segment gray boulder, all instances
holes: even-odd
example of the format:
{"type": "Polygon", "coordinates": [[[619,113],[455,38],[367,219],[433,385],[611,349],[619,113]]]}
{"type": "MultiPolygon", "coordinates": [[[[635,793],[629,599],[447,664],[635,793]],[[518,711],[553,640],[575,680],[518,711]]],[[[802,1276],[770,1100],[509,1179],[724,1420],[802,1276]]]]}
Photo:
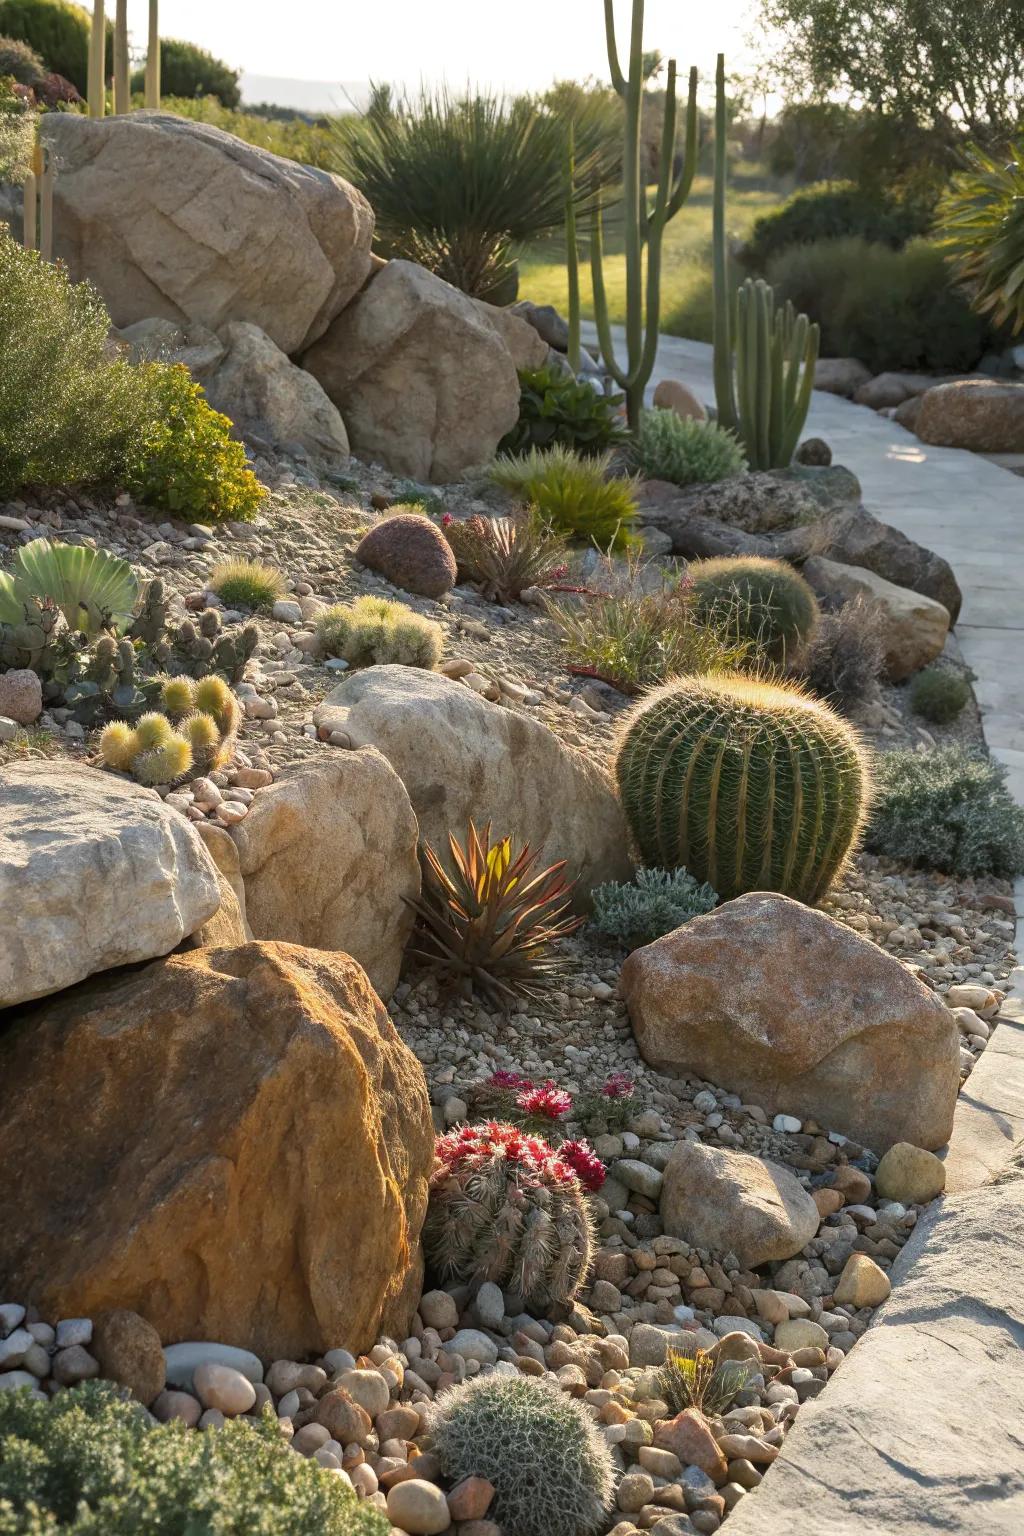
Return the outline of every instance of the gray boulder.
{"type": "Polygon", "coordinates": [[[211,406],[229,416],[243,436],[254,436],[275,445],[300,444],[313,459],[347,463],[349,456],[348,436],[340,413],[312,374],[294,364],[263,330],[247,321],[233,321],[220,332],[227,353],[205,385],[211,406]]]}

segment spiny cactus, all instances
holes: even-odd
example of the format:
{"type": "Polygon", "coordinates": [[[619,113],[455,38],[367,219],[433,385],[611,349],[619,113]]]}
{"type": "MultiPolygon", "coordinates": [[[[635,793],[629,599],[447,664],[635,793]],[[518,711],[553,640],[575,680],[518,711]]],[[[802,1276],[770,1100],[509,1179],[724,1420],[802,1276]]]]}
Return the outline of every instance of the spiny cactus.
{"type": "Polygon", "coordinates": [[[127,632],[130,638],[142,640],[149,646],[155,646],[166,639],[169,603],[163,581],[159,578],[153,578],[147,585],[140,607],[127,632]]]}
{"type": "Polygon", "coordinates": [[[100,739],[100,752],[106,766],[128,773],[144,784],[173,783],[190,771],[207,775],[231,760],[241,713],[236,699],[221,677],[209,676],[197,682],[183,677],[164,679],[159,697],[164,708],[144,713],[133,728],[124,721],[114,721],[105,728],[100,739]]]}
{"type": "Polygon", "coordinates": [[[861,827],[869,783],[866,763],[855,732],[827,706],[796,689],[743,678],[691,677],[677,678],[646,696],[623,722],[615,769],[623,806],[644,863],[661,868],[686,868],[699,880],[707,880],[725,901],[750,890],[775,890],[812,904],[823,895],[847,858],[861,827]]]}
{"type": "Polygon", "coordinates": [[[428,1260],[441,1276],[465,1282],[489,1280],[522,1296],[528,1306],[544,1309],[570,1301],[583,1283],[593,1258],[593,1225],[585,1190],[567,1154],[509,1124],[490,1123],[459,1128],[438,1139],[424,1239],[428,1260]]]}
{"type": "Polygon", "coordinates": [[[185,677],[167,679],[163,686],[161,696],[161,706],[170,719],[176,723],[185,717],[194,707],[193,685],[191,680],[185,677]]]}
{"type": "Polygon", "coordinates": [[[720,557],[692,563],[687,570],[687,582],[699,620],[751,645],[755,655],[781,665],[791,661],[812,634],[820,615],[816,596],[806,580],[792,567],[782,561],[756,557],[720,557]]]}
{"type": "Polygon", "coordinates": [[[317,615],[316,627],[319,649],[326,657],[340,657],[353,666],[399,664],[433,669],[440,657],[443,644],[443,632],[440,625],[423,617],[401,603],[366,595],[347,605],[332,605],[317,615]]]}
{"type": "Polygon", "coordinates": [[[194,708],[213,717],[222,736],[226,738],[234,736],[237,732],[240,719],[240,711],[236,697],[220,677],[212,675],[197,681],[192,690],[194,708]]]}

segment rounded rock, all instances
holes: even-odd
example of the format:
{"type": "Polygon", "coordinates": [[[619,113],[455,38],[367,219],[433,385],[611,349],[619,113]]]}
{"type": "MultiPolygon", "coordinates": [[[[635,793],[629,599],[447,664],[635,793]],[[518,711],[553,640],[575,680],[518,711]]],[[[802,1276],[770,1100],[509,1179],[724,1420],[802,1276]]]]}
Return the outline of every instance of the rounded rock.
{"type": "Polygon", "coordinates": [[[362,539],[354,552],[356,560],[366,567],[377,571],[393,584],[415,594],[437,599],[451,590],[457,578],[457,566],[451,548],[443,534],[428,518],[418,513],[400,511],[372,527],[362,539]]]}
{"type": "Polygon", "coordinates": [[[774,1341],[776,1347],[789,1353],[803,1348],[816,1347],[824,1350],[828,1348],[828,1334],[821,1325],[806,1318],[795,1318],[776,1325],[774,1341]]]}
{"type": "Polygon", "coordinates": [[[458,1322],[458,1310],[455,1300],[447,1291],[435,1290],[424,1293],[419,1304],[419,1313],[425,1325],[436,1329],[455,1328],[458,1322]]]}
{"type": "Polygon", "coordinates": [[[134,1397],[148,1406],[165,1387],[166,1373],[164,1356],[159,1335],[154,1327],[137,1313],[126,1309],[115,1309],[101,1314],[95,1319],[92,1346],[103,1377],[128,1388],[134,1397]]]}
{"type": "Polygon", "coordinates": [[[391,1399],[388,1387],[382,1376],[375,1370],[352,1369],[344,1372],[336,1378],[334,1385],[342,1389],[373,1419],[386,1410],[391,1399]]]}
{"type": "Polygon", "coordinates": [[[437,1536],[446,1531],[452,1522],[447,1500],[439,1487],[422,1479],[412,1478],[395,1484],[387,1493],[387,1513],[391,1523],[412,1536],[437,1536]]]}
{"type": "Polygon", "coordinates": [[[254,1405],[256,1398],[254,1385],[241,1372],[214,1362],[205,1362],[196,1367],[193,1377],[194,1388],[204,1408],[218,1410],[227,1417],[235,1417],[249,1411],[254,1405]]]}
{"type": "Polygon", "coordinates": [[[890,1147],[882,1157],[875,1175],[876,1190],[884,1198],[906,1204],[925,1204],[943,1192],[946,1179],[945,1165],[934,1153],[906,1142],[899,1142],[890,1147]]]}
{"type": "Polygon", "coordinates": [[[169,1422],[178,1418],[189,1427],[194,1427],[198,1424],[202,1411],[201,1404],[188,1392],[166,1389],[161,1391],[151,1405],[151,1410],[155,1418],[161,1422],[169,1422]]]}

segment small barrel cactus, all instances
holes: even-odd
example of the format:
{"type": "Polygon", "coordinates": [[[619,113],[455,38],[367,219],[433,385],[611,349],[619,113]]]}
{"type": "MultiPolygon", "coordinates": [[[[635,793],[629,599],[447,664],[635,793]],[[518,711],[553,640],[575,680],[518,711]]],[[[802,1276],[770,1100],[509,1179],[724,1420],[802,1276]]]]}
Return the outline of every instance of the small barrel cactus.
{"type": "Polygon", "coordinates": [[[811,904],[823,895],[847,858],[862,825],[869,774],[856,734],[834,711],[799,690],[744,678],[706,676],[677,678],[646,696],[624,721],[615,768],[623,806],[644,863],[657,868],[686,868],[699,880],[708,881],[725,901],[750,890],[775,890],[811,904]]]}
{"type": "Polygon", "coordinates": [[[819,609],[815,594],[803,576],[783,561],[754,557],[721,557],[694,562],[687,569],[687,585],[699,620],[752,647],[755,655],[781,665],[793,657],[810,637],[818,621],[819,609]]]}
{"type": "Polygon", "coordinates": [[[429,1261],[442,1276],[466,1282],[490,1280],[522,1296],[528,1306],[546,1310],[555,1304],[570,1302],[586,1277],[593,1255],[593,1227],[583,1179],[596,1186],[600,1164],[584,1143],[568,1143],[556,1151],[546,1142],[509,1124],[490,1123],[457,1129],[439,1138],[423,1242],[429,1261]]]}
{"type": "Polygon", "coordinates": [[[435,599],[445,595],[455,585],[457,573],[455,557],[442,531],[420,512],[404,511],[400,505],[394,512],[369,530],[355,550],[355,559],[369,568],[377,571],[393,584],[413,593],[435,599]]]}

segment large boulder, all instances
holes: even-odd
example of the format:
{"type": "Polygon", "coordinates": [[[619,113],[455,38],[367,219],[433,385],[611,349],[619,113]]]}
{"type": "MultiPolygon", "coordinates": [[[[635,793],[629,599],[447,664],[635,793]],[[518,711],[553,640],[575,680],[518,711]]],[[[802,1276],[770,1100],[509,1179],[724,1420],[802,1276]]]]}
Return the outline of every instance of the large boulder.
{"type": "Polygon", "coordinates": [[[398,259],[384,266],[303,358],[303,364],[314,374],[344,416],[353,450],[362,457],[377,460],[395,472],[428,481],[453,481],[469,468],[489,462],[501,438],[518,420],[519,386],[515,362],[505,342],[474,301],[417,264],[398,259]]]}
{"type": "Polygon", "coordinates": [[[876,518],[863,507],[839,509],[825,521],[817,551],[831,560],[852,566],[863,567],[890,582],[929,597],[944,605],[955,625],[962,603],[962,595],[952,568],[945,559],[876,518]]]}
{"type": "Polygon", "coordinates": [[[205,384],[226,355],[227,347],[217,335],[206,327],[195,323],[180,323],[157,316],[152,316],[111,332],[111,340],[121,345],[130,361],[136,364],[157,361],[185,366],[198,382],[205,384]]]}
{"type": "Polygon", "coordinates": [[[433,1155],[431,1115],[423,1073],[357,965],[349,957],[285,945],[257,944],[176,954],[133,974],[98,979],[15,1017],[0,1040],[0,1192],[0,1291],[24,1298],[54,1319],[127,1307],[153,1324],[164,1343],[204,1337],[252,1350],[264,1360],[305,1358],[333,1347],[368,1349],[382,1332],[406,1337],[423,1275],[418,1243],[433,1155]]]}
{"type": "Polygon", "coordinates": [[[341,415],[312,374],[292,363],[261,327],[244,321],[232,321],[221,330],[221,339],[227,348],[225,357],[205,385],[211,406],[229,416],[243,436],[258,436],[275,446],[299,444],[312,458],[347,463],[350,447],[341,415]]]}
{"type": "Polygon", "coordinates": [[[380,998],[389,998],[395,987],[414,915],[405,902],[417,898],[420,890],[416,819],[401,780],[381,753],[369,748],[353,752],[325,752],[322,757],[280,769],[274,783],[256,793],[247,816],[230,828],[245,886],[247,918],[256,937],[346,952],[364,968],[380,998]]]}
{"type": "Polygon", "coordinates": [[[665,1234],[684,1240],[694,1247],[734,1253],[745,1269],[795,1256],[817,1234],[820,1218],[816,1204],[792,1172],[775,1163],[746,1154],[684,1140],[677,1142],[665,1167],[659,1206],[665,1234]]]}
{"type": "Polygon", "coordinates": [[[387,666],[359,671],[332,690],[313,715],[318,728],[346,732],[355,747],[374,746],[383,753],[404,783],[419,822],[420,837],[444,855],[450,831],[463,842],[470,817],[480,829],[491,821],[495,835],[511,834],[518,843],[528,842],[546,864],[565,858],[569,876],[578,878],[577,894],[581,899],[597,883],[630,877],[625,820],[612,785],[590,760],[564,746],[547,726],[525,715],[485,701],[463,684],[418,668],[387,666]]]}
{"type": "Polygon", "coordinates": [[[1007,453],[1024,452],[1024,384],[1004,380],[975,378],[942,384],[924,393],[914,428],[919,439],[928,444],[953,447],[989,453],[1007,453]]]}
{"type": "Polygon", "coordinates": [[[836,920],[779,894],[749,893],[633,952],[622,967],[621,987],[642,1056],[656,1068],[705,1078],[768,1110],[815,1119],[881,1153],[897,1140],[934,1150],[948,1140],[959,1084],[959,1046],[956,1020],[939,999],[901,963],[836,920]]]}
{"type": "Polygon", "coordinates": [[[511,308],[494,305],[482,299],[474,299],[473,303],[479,312],[503,339],[517,370],[536,370],[546,366],[549,347],[534,326],[511,308]]]}
{"type": "Polygon", "coordinates": [[[0,772],[0,1009],[55,992],[97,972],[164,956],[216,914],[222,900],[217,871],[192,825],[162,801],[156,791],[68,760],[13,763],[0,772]]]}
{"type": "Polygon", "coordinates": [[[316,340],[360,288],[371,268],[372,211],[363,196],[338,176],[281,158],[207,124],[153,110],[97,119],[70,113],[46,113],[41,136],[60,170],[55,185],[55,254],[67,262],[73,278],[94,281],[119,328],[150,317],[199,322],[215,331],[231,320],[247,320],[261,327],[284,352],[292,353],[316,340]]]}
{"type": "Polygon", "coordinates": [[[818,358],[814,372],[814,389],[851,399],[857,390],[871,379],[871,372],[859,359],[851,357],[835,358],[818,358]]]}
{"type": "Polygon", "coordinates": [[[886,672],[891,681],[899,682],[926,666],[943,651],[950,624],[949,612],[942,604],[924,595],[894,584],[869,570],[815,556],[804,563],[803,574],[817,593],[846,600],[860,596],[877,604],[878,620],[885,651],[886,672]]]}
{"type": "Polygon", "coordinates": [[[789,469],[734,475],[713,483],[681,488],[662,481],[649,481],[642,487],[639,505],[640,519],[645,525],[658,527],[674,536],[678,527],[684,530],[692,517],[714,520],[732,530],[751,535],[770,535],[806,527],[819,521],[826,512],[859,505],[861,490],[857,477],[840,464],[816,467],[796,466],[789,469]]]}

